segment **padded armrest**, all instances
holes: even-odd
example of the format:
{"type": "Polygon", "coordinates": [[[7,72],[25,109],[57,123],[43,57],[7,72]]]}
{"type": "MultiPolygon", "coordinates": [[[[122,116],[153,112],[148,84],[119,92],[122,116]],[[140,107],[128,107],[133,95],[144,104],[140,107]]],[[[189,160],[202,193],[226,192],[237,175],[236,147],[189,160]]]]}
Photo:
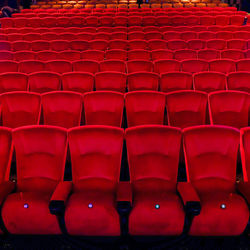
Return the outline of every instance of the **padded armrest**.
{"type": "Polygon", "coordinates": [[[65,208],[65,202],[66,202],[68,197],[72,190],[72,182],[68,181],[64,181],[66,182],[60,182],[57,186],[50,200],[49,209],[50,209],[50,213],[56,215],[60,215],[64,214],[65,208]]]}
{"type": "Polygon", "coordinates": [[[14,182],[9,181],[5,181],[1,183],[0,186],[0,206],[4,200],[7,196],[9,194],[13,191],[14,191],[14,190],[16,186],[14,182]]]}
{"type": "Polygon", "coordinates": [[[116,199],[117,203],[117,207],[119,214],[127,214],[130,212],[132,205],[132,187],[130,182],[119,182],[117,189],[117,195],[116,199]]]}
{"type": "Polygon", "coordinates": [[[250,182],[246,182],[240,181],[241,182],[237,183],[237,189],[244,197],[247,201],[249,206],[250,206],[250,182]]]}
{"type": "Polygon", "coordinates": [[[195,216],[200,214],[201,208],[200,199],[196,191],[190,182],[179,182],[177,186],[177,189],[181,197],[184,204],[185,209],[186,213],[190,215],[195,216]]]}

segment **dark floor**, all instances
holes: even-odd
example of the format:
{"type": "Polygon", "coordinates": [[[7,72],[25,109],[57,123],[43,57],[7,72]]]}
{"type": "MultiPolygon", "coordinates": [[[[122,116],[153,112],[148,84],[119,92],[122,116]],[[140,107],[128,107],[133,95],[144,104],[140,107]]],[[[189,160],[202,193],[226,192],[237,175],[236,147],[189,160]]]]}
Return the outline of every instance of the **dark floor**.
{"type": "Polygon", "coordinates": [[[102,240],[85,239],[81,237],[59,236],[15,236],[9,235],[1,238],[0,249],[26,249],[24,250],[33,249],[66,249],[110,249],[108,250],[117,249],[125,250],[128,249],[150,249],[154,250],[165,249],[181,249],[185,250],[190,249],[205,249],[209,250],[222,249],[236,249],[245,250],[250,249],[250,236],[243,235],[238,237],[222,237],[218,238],[204,237],[192,237],[184,235],[178,237],[174,237],[161,239],[153,239],[148,237],[135,240],[135,239],[126,240],[126,242],[122,243],[117,240],[113,240],[109,242],[102,240]]]}

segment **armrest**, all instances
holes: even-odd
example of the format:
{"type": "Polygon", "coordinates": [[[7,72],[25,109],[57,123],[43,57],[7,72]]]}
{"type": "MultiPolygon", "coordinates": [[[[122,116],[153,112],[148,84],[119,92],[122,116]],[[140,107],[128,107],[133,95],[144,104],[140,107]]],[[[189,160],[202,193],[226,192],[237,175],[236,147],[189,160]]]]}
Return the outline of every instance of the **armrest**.
{"type": "Polygon", "coordinates": [[[56,215],[60,215],[64,214],[65,208],[65,202],[66,202],[68,197],[72,190],[72,182],[66,181],[64,182],[60,182],[57,186],[50,200],[49,207],[51,215],[52,214],[56,215]]]}
{"type": "Polygon", "coordinates": [[[132,186],[130,182],[119,182],[117,189],[117,194],[116,198],[117,204],[118,213],[121,214],[127,214],[130,212],[132,205],[132,186]]]}
{"type": "Polygon", "coordinates": [[[9,194],[13,191],[14,191],[15,187],[16,186],[14,182],[10,181],[5,181],[1,183],[0,186],[0,206],[4,200],[7,196],[9,194]]]}
{"type": "Polygon", "coordinates": [[[244,197],[248,203],[249,207],[250,205],[250,182],[247,182],[241,181],[237,183],[237,189],[240,193],[240,194],[244,196],[244,197]]]}
{"type": "Polygon", "coordinates": [[[200,214],[201,208],[200,199],[196,191],[190,182],[179,182],[177,186],[177,190],[181,197],[184,204],[184,207],[187,214],[194,216],[196,216],[200,214]]]}

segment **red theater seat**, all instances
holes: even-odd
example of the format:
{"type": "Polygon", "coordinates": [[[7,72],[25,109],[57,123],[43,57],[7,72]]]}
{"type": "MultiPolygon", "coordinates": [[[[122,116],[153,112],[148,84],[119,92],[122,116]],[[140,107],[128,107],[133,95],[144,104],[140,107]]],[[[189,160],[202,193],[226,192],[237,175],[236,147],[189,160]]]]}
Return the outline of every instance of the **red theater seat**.
{"type": "Polygon", "coordinates": [[[180,91],[172,92],[166,95],[166,105],[168,117],[168,125],[181,128],[189,127],[190,126],[206,124],[206,120],[207,98],[207,94],[203,92],[199,91],[187,90],[180,91]]]}
{"type": "Polygon", "coordinates": [[[220,72],[226,74],[230,73],[231,72],[235,72],[236,70],[236,64],[234,60],[230,59],[217,59],[209,62],[209,65],[210,71],[220,72]]]}
{"type": "Polygon", "coordinates": [[[227,79],[225,74],[217,72],[201,72],[194,75],[194,77],[193,82],[194,80],[194,89],[197,90],[207,92],[207,93],[220,90],[225,90],[226,88],[227,79]]]}
{"type": "Polygon", "coordinates": [[[227,48],[227,44],[226,40],[220,39],[210,39],[212,40],[208,40],[207,43],[207,47],[208,49],[223,50],[227,48]]]}
{"type": "Polygon", "coordinates": [[[168,59],[172,59],[174,58],[174,54],[173,51],[169,50],[161,49],[156,49],[158,50],[153,50],[151,53],[152,59],[153,61],[158,60],[168,59]]]}
{"type": "Polygon", "coordinates": [[[20,51],[13,53],[14,59],[16,61],[30,60],[34,60],[36,59],[40,60],[40,58],[38,58],[38,52],[36,55],[36,52],[30,51],[20,51]]]}
{"type": "Polygon", "coordinates": [[[43,113],[43,123],[46,125],[50,125],[68,128],[80,126],[81,115],[82,109],[82,96],[80,93],[76,93],[68,91],[54,91],[56,92],[51,92],[43,94],[41,98],[41,101],[43,113]]]}
{"type": "Polygon", "coordinates": [[[182,71],[191,73],[195,73],[204,71],[208,71],[209,67],[209,63],[207,61],[198,59],[197,60],[193,59],[188,59],[190,60],[185,60],[181,62],[182,67],[182,71]]]}
{"type": "Polygon", "coordinates": [[[195,189],[200,200],[201,208],[200,214],[194,217],[189,234],[197,236],[225,236],[240,235],[246,227],[249,217],[249,210],[243,198],[237,194],[235,188],[237,159],[239,144],[239,139],[240,135],[238,130],[230,127],[220,126],[201,126],[185,129],[183,134],[184,140],[184,149],[187,166],[186,165],[188,183],[195,189]]]}
{"type": "MultiPolygon", "coordinates": [[[[59,53],[54,51],[48,50],[47,51],[45,50],[46,51],[41,51],[36,53],[36,59],[42,61],[46,62],[47,61],[57,60],[59,56],[59,53]]],[[[16,53],[18,53],[17,51],[16,53]]],[[[21,54],[21,51],[20,52],[21,54]]]]}
{"type": "Polygon", "coordinates": [[[40,102],[40,95],[35,93],[18,91],[14,91],[16,92],[11,92],[0,95],[1,111],[1,115],[2,125],[6,127],[13,128],[29,125],[34,125],[39,124],[41,107],[40,102]]]}
{"type": "Polygon", "coordinates": [[[85,93],[83,100],[84,101],[85,123],[87,125],[103,125],[121,127],[122,123],[123,112],[124,104],[124,98],[123,94],[117,92],[105,91],[99,91],[95,92],[85,93]]]}
{"type": "Polygon", "coordinates": [[[67,146],[67,131],[63,129],[53,127],[36,125],[25,127],[15,129],[13,133],[13,140],[16,156],[17,179],[18,181],[16,191],[8,196],[5,201],[2,208],[2,216],[5,226],[10,233],[15,234],[60,234],[61,232],[56,216],[50,214],[49,207],[49,203],[51,196],[56,189],[57,185],[63,180],[67,146]],[[32,221],[31,224],[26,222],[32,221]]]}
{"type": "Polygon", "coordinates": [[[132,73],[128,74],[127,78],[128,86],[128,91],[143,90],[153,90],[157,91],[159,87],[159,75],[155,73],[151,72],[134,72],[136,73],[132,73]]]}
{"type": "Polygon", "coordinates": [[[28,77],[26,74],[22,73],[3,73],[1,74],[0,75],[0,93],[18,91],[27,91],[28,85],[28,77]]]}
{"type": "Polygon", "coordinates": [[[34,73],[30,74],[28,81],[29,89],[31,91],[39,93],[43,93],[53,91],[60,90],[61,88],[60,76],[58,73],[48,72],[36,72],[38,73],[34,73]]]}
{"type": "Polygon", "coordinates": [[[202,49],[204,50],[200,50],[196,53],[198,53],[198,59],[200,59],[208,61],[216,59],[219,59],[220,57],[220,51],[213,49],[202,49]]]}
{"type": "Polygon", "coordinates": [[[168,49],[172,50],[176,50],[185,49],[188,47],[187,44],[188,43],[182,40],[174,39],[176,40],[169,40],[167,43],[167,45],[168,49]]]}
{"type": "Polygon", "coordinates": [[[154,72],[155,72],[160,74],[175,71],[180,71],[181,67],[181,63],[179,61],[175,60],[168,59],[170,60],[158,60],[154,61],[154,72]]]}
{"type": "Polygon", "coordinates": [[[18,63],[13,61],[5,60],[1,60],[0,63],[0,73],[14,72],[18,72],[18,63]]]}
{"type": "Polygon", "coordinates": [[[126,65],[124,61],[120,60],[106,60],[101,62],[100,63],[100,71],[111,71],[125,73],[126,71],[126,65]]]}
{"type": "Polygon", "coordinates": [[[71,72],[72,70],[72,66],[71,62],[64,60],[52,60],[54,61],[49,61],[45,63],[45,70],[55,72],[60,74],[68,72],[71,72]]]}
{"type": "Polygon", "coordinates": [[[193,80],[192,75],[191,73],[181,72],[171,72],[163,74],[162,73],[160,80],[160,91],[165,92],[170,92],[180,90],[188,90],[192,89],[193,85],[193,80]]]}
{"type": "Polygon", "coordinates": [[[180,61],[188,59],[197,59],[197,54],[195,50],[185,49],[181,50],[176,50],[174,53],[174,59],[178,60],[179,61],[180,61]]]}
{"type": "Polygon", "coordinates": [[[128,45],[129,50],[141,49],[145,49],[143,50],[147,49],[148,44],[147,41],[143,40],[136,39],[134,40],[129,40],[128,45]]]}
{"type": "Polygon", "coordinates": [[[62,51],[58,53],[58,59],[61,60],[73,61],[80,60],[81,58],[81,53],[78,51],[69,50],[67,51],[62,51]]]}
{"type": "Polygon", "coordinates": [[[130,170],[130,178],[132,185],[132,210],[129,217],[129,233],[132,235],[155,235],[159,236],[174,235],[180,235],[183,230],[185,215],[181,199],[177,195],[176,189],[179,155],[181,139],[181,133],[179,129],[158,125],[159,126],[142,126],[127,129],[125,134],[130,170]]]}
{"type": "MultiPolygon", "coordinates": [[[[65,213],[65,223],[67,230],[70,235],[101,236],[120,236],[120,225],[119,216],[116,210],[116,196],[117,186],[119,182],[123,139],[123,129],[104,126],[85,126],[69,130],[69,143],[72,165],[72,179],[73,185],[63,193],[63,200],[66,206],[65,213]],[[67,195],[71,193],[69,197],[67,195]]],[[[58,200],[55,194],[52,200],[58,200]]]]}
{"type": "Polygon", "coordinates": [[[221,51],[221,56],[222,60],[224,58],[228,59],[237,60],[244,59],[245,57],[245,52],[239,49],[227,49],[229,50],[221,51]]]}
{"type": "Polygon", "coordinates": [[[81,54],[82,59],[84,60],[88,60],[103,61],[104,59],[104,54],[106,54],[102,51],[98,50],[85,50],[87,51],[83,51],[81,54]]]}
{"type": "Polygon", "coordinates": [[[237,187],[238,191],[242,194],[248,203],[249,206],[250,202],[250,181],[249,183],[250,177],[249,158],[250,153],[249,150],[250,132],[249,128],[244,128],[240,130],[241,134],[240,147],[242,163],[243,180],[241,180],[238,184],[237,182],[237,187]]]}
{"type": "Polygon", "coordinates": [[[164,123],[165,100],[165,94],[153,91],[134,91],[125,95],[125,103],[127,118],[128,127],[149,124],[156,124],[163,125],[164,123]]]}
{"type": "Polygon", "coordinates": [[[149,60],[151,59],[151,55],[149,51],[145,50],[141,50],[140,49],[136,50],[132,50],[128,51],[128,60],[149,60]]]}
{"type": "Polygon", "coordinates": [[[9,51],[0,51],[0,60],[13,60],[14,58],[13,53],[9,51]]]}
{"type": "Polygon", "coordinates": [[[244,91],[250,93],[250,73],[248,72],[235,72],[228,74],[227,83],[227,85],[229,90],[233,90],[244,91]]]}
{"type": "Polygon", "coordinates": [[[29,60],[25,61],[19,62],[19,67],[18,65],[19,71],[20,72],[28,74],[35,72],[42,71],[46,70],[45,69],[45,64],[43,62],[35,60],[29,60]]]}
{"type": "MultiPolygon", "coordinates": [[[[111,60],[121,60],[126,61],[127,59],[127,52],[126,50],[118,49],[109,49],[111,50],[107,50],[105,53],[105,55],[106,59],[111,60]]],[[[103,58],[102,60],[104,60],[103,58]]]]}
{"type": "Polygon", "coordinates": [[[90,73],[94,74],[98,72],[99,70],[99,62],[94,60],[81,60],[73,62],[72,63],[73,71],[87,72],[90,73]]]}
{"type": "Polygon", "coordinates": [[[101,91],[99,90],[106,91],[115,91],[124,93],[126,90],[127,75],[125,73],[117,72],[111,72],[105,71],[107,72],[102,72],[96,73],[95,78],[95,86],[97,91],[101,91]]]}
{"type": "Polygon", "coordinates": [[[211,124],[225,125],[238,128],[246,127],[248,126],[248,122],[250,102],[250,98],[248,93],[236,91],[220,91],[214,92],[209,94],[209,104],[210,118],[211,124]]]}
{"type": "Polygon", "coordinates": [[[131,60],[127,62],[127,71],[128,73],[141,72],[152,72],[153,70],[153,65],[151,61],[141,60],[131,60]]]}
{"type": "Polygon", "coordinates": [[[244,71],[248,72],[249,70],[250,63],[250,59],[246,58],[248,59],[242,59],[238,61],[237,62],[237,71],[244,71]]]}
{"type": "Polygon", "coordinates": [[[91,91],[93,91],[94,85],[94,78],[93,74],[84,72],[68,72],[70,73],[66,73],[62,74],[61,78],[62,82],[62,86],[63,90],[76,92],[83,93],[91,91]]]}

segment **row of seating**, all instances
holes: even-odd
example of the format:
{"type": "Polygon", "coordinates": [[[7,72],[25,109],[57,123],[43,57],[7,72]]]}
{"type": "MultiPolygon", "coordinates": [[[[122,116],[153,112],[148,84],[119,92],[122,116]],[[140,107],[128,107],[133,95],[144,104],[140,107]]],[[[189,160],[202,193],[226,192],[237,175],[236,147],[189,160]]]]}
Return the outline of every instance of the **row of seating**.
{"type": "Polygon", "coordinates": [[[134,12],[112,11],[99,12],[85,13],[87,12],[75,13],[72,12],[64,13],[15,13],[11,16],[14,18],[20,18],[18,17],[27,18],[41,17],[39,18],[48,17],[72,17],[76,16],[81,17],[95,16],[99,17],[112,16],[139,16],[146,17],[146,15],[151,16],[181,16],[179,15],[188,16],[194,16],[192,15],[199,16],[207,16],[205,15],[213,16],[224,15],[228,16],[239,15],[247,16],[247,12],[243,11],[223,11],[225,10],[217,11],[212,11],[208,12],[204,11],[193,11],[177,12],[179,11],[172,12],[168,12],[160,10],[152,12],[149,11],[147,12],[139,12],[132,11],[134,12]]]}
{"type": "Polygon", "coordinates": [[[65,33],[76,33],[74,34],[83,33],[91,33],[93,34],[97,32],[104,32],[110,34],[116,32],[124,32],[128,33],[133,32],[162,32],[160,33],[169,32],[180,32],[178,33],[187,32],[218,32],[222,31],[237,32],[250,32],[250,25],[242,26],[229,25],[227,26],[219,26],[215,25],[211,26],[205,26],[197,25],[195,26],[164,26],[160,27],[156,26],[149,26],[145,27],[139,26],[124,27],[126,26],[106,27],[71,27],[65,28],[61,27],[51,28],[33,28],[29,27],[21,28],[10,28],[0,29],[0,34],[9,34],[16,33],[14,34],[22,33],[20,34],[33,33],[58,33],[56,34],[65,33]]]}
{"type": "Polygon", "coordinates": [[[91,26],[95,27],[102,26],[154,26],[169,26],[167,25],[179,26],[188,25],[186,26],[201,25],[207,26],[216,25],[236,25],[240,26],[247,22],[247,20],[244,15],[236,15],[228,16],[224,15],[212,16],[207,15],[201,16],[189,15],[191,16],[184,16],[181,15],[177,16],[150,16],[146,17],[136,16],[119,16],[113,17],[109,16],[103,17],[90,16],[85,18],[80,16],[78,17],[47,17],[41,18],[37,17],[27,18],[1,18],[0,22],[2,28],[29,27],[57,27],[55,26],[64,27],[74,27],[91,26]]]}
{"type": "MultiPolygon", "coordinates": [[[[18,62],[30,60],[35,60],[40,61],[44,62],[54,60],[59,60],[76,61],[81,59],[85,60],[89,60],[102,61],[106,59],[109,60],[124,60],[122,61],[131,60],[153,60],[174,59],[180,61],[190,59],[199,59],[208,61],[216,59],[226,59],[239,60],[245,58],[250,58],[250,50],[244,51],[231,49],[225,50],[203,49],[198,51],[189,49],[177,50],[174,51],[161,49],[151,51],[138,49],[129,51],[116,49],[112,49],[107,51],[93,50],[87,50],[82,52],[78,51],[70,50],[62,51],[58,52],[54,51],[43,51],[39,52],[29,51],[19,51],[15,52],[9,51],[0,51],[0,61],[5,60],[13,60],[18,62]]],[[[24,64],[33,64],[30,62],[24,62],[24,64]]],[[[40,62],[37,63],[41,65],[40,62]]]]}
{"type": "Polygon", "coordinates": [[[29,90],[35,92],[41,93],[59,90],[71,91],[83,93],[95,90],[100,91],[115,91],[125,93],[127,89],[129,91],[149,90],[154,91],[171,92],[179,90],[192,90],[192,89],[209,93],[210,92],[229,89],[230,90],[244,91],[250,93],[250,72],[234,72],[227,75],[217,72],[203,72],[197,73],[192,76],[190,73],[180,72],[170,72],[163,74],[160,76],[154,73],[146,72],[140,72],[132,73],[127,75],[123,73],[106,71],[94,74],[83,72],[71,72],[60,75],[52,72],[39,72],[28,75],[23,73],[4,73],[0,74],[0,93],[16,91],[25,91],[29,90]]]}
{"type": "MultiPolygon", "coordinates": [[[[107,7],[108,9],[113,8],[113,9],[120,8],[124,9],[129,8],[129,9],[138,8],[138,4],[136,4],[134,0],[132,3],[128,3],[130,2],[122,0],[124,1],[122,3],[112,4],[86,4],[85,2],[79,1],[75,4],[71,4],[65,3],[63,4],[57,3],[53,1],[48,4],[38,5],[31,5],[31,9],[51,9],[49,8],[56,9],[70,9],[74,8],[79,9],[85,8],[88,9],[103,8],[107,7]]],[[[226,3],[174,3],[164,3],[160,4],[142,4],[141,7],[146,9],[151,8],[194,8],[192,7],[201,8],[228,8],[229,5],[226,3]]]]}
{"type": "Polygon", "coordinates": [[[209,61],[196,59],[190,59],[179,61],[172,59],[167,60],[157,60],[153,62],[145,60],[132,60],[128,61],[116,60],[107,60],[103,61],[85,60],[72,61],[62,60],[53,60],[45,62],[37,61],[20,62],[0,60],[0,72],[15,72],[22,71],[30,73],[43,70],[55,72],[60,74],[68,72],[88,72],[94,74],[98,72],[109,71],[126,73],[147,72],[154,72],[158,74],[161,74],[173,71],[179,71],[191,73],[195,73],[213,71],[227,74],[231,72],[240,71],[248,71],[250,60],[248,59],[243,59],[236,61],[229,59],[217,59],[209,61]],[[19,65],[22,67],[20,70],[19,65]]]}
{"type": "Polygon", "coordinates": [[[221,126],[199,126],[187,128],[182,132],[176,127],[156,126],[141,126],[127,129],[125,133],[122,129],[104,126],[89,126],[79,127],[68,130],[62,128],[47,126],[30,126],[18,128],[12,131],[6,128],[0,128],[1,152],[1,205],[2,229],[12,234],[60,234],[67,231],[70,235],[101,236],[117,236],[128,233],[132,235],[178,235],[187,230],[190,235],[201,236],[233,236],[243,234],[249,220],[249,209],[247,205],[250,201],[248,180],[250,176],[249,165],[249,152],[250,132],[249,128],[245,128],[240,131],[231,127],[221,126]],[[126,142],[130,175],[130,182],[119,181],[121,167],[122,151],[124,138],[126,142]],[[182,140],[185,154],[186,164],[187,182],[177,182],[178,167],[180,148],[182,140]],[[63,181],[68,140],[72,166],[72,181],[63,181]],[[241,151],[244,179],[236,184],[236,169],[239,144],[241,151]],[[10,165],[14,148],[15,152],[17,175],[17,183],[9,181],[10,165]],[[190,228],[184,226],[185,216],[190,228]]]}
{"type": "Polygon", "coordinates": [[[183,90],[165,94],[161,92],[149,91],[136,91],[123,94],[117,92],[107,91],[88,92],[83,95],[74,92],[66,91],[54,91],[40,95],[34,92],[24,92],[18,91],[6,93],[0,95],[1,116],[1,125],[6,127],[15,128],[28,125],[43,124],[70,128],[82,125],[103,125],[121,127],[129,127],[150,124],[168,125],[181,128],[185,128],[191,126],[208,124],[215,125],[225,125],[237,128],[240,128],[249,126],[249,119],[250,97],[248,93],[237,91],[217,91],[208,94],[204,92],[191,90],[183,90]],[[123,119],[123,111],[125,107],[126,113],[123,119]],[[209,117],[208,119],[207,104],[209,109],[209,117]]]}
{"type": "Polygon", "coordinates": [[[176,8],[178,9],[172,8],[129,8],[131,9],[123,8],[116,8],[118,9],[110,8],[104,8],[106,9],[101,8],[87,9],[88,8],[78,9],[73,9],[75,8],[69,9],[51,9],[53,8],[45,9],[40,9],[42,8],[34,9],[22,9],[21,12],[22,14],[29,13],[62,13],[60,14],[67,13],[85,13],[106,12],[149,12],[162,11],[169,12],[176,11],[180,12],[193,11],[197,12],[201,11],[205,12],[216,11],[221,11],[219,12],[227,11],[236,12],[238,8],[234,7],[228,7],[224,8],[220,7],[209,8],[200,8],[196,7],[194,8],[176,8]]]}
{"type": "MultiPolygon", "coordinates": [[[[176,51],[175,50],[189,49],[196,50],[208,49],[223,50],[230,49],[245,50],[250,49],[250,40],[240,39],[228,39],[230,40],[218,39],[205,40],[199,39],[192,39],[187,41],[179,39],[166,40],[160,39],[153,39],[149,40],[143,39],[124,40],[120,39],[110,40],[99,39],[89,40],[83,40],[77,39],[79,40],[66,41],[68,40],[54,40],[50,41],[46,40],[31,40],[33,41],[18,40],[13,42],[4,40],[0,40],[0,51],[16,51],[31,50],[36,52],[39,51],[49,50],[56,51],[74,50],[78,51],[95,50],[99,50],[104,51],[112,49],[129,50],[133,50],[138,49],[147,50],[151,51],[160,49],[176,51]]],[[[87,36],[84,33],[83,36],[87,36]]]]}
{"type": "Polygon", "coordinates": [[[184,40],[186,41],[196,39],[204,40],[219,39],[227,40],[236,39],[250,40],[250,31],[220,31],[216,32],[206,31],[197,32],[193,31],[182,31],[184,32],[170,31],[163,32],[157,31],[148,31],[144,32],[140,31],[126,32],[121,31],[119,32],[97,32],[93,33],[85,32],[76,33],[70,32],[59,33],[53,32],[47,32],[41,33],[37,32],[21,33],[14,33],[0,34],[0,40],[12,41],[23,40],[27,41],[42,40],[64,40],[68,41],[79,40],[94,40],[98,39],[107,40],[143,40],[162,39],[166,41],[176,39],[184,40]]]}

